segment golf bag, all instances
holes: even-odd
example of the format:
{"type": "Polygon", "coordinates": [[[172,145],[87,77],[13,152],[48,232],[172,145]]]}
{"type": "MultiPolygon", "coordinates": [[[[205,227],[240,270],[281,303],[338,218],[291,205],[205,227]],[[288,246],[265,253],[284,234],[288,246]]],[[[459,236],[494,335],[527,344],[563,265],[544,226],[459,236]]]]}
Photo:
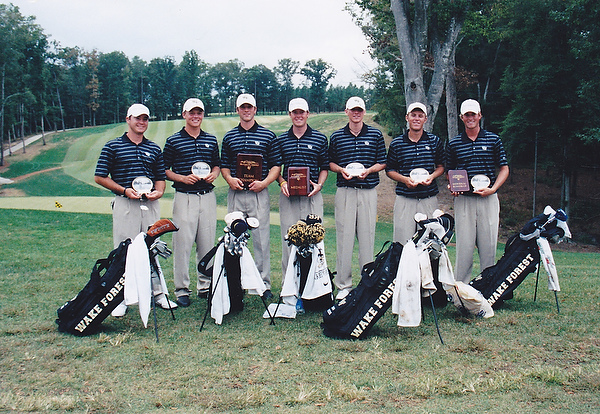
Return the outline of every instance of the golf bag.
{"type": "Polygon", "coordinates": [[[328,309],[323,314],[323,321],[322,326],[324,334],[329,337],[344,339],[364,339],[374,325],[391,305],[396,275],[403,247],[399,242],[393,242],[387,250],[383,251],[388,242],[386,242],[374,261],[363,266],[361,273],[361,279],[357,286],[343,299],[328,309]]]}
{"type": "Polygon", "coordinates": [[[124,300],[124,275],[127,250],[132,241],[128,238],[109,254],[107,258],[97,260],[92,270],[89,282],[74,298],[67,302],[57,310],[58,317],[56,321],[59,331],[68,333],[78,336],[83,336],[95,333],[104,319],[108,316],[115,307],[124,300]]]}
{"type": "MultiPolygon", "coordinates": [[[[58,317],[56,321],[59,331],[79,336],[89,335],[97,332],[102,322],[124,299],[126,281],[125,274],[128,250],[132,243],[131,239],[126,239],[105,258],[97,260],[92,270],[89,282],[74,298],[67,302],[57,310],[58,317]]],[[[158,221],[143,235],[145,244],[148,249],[151,262],[155,262],[157,267],[156,254],[167,258],[170,253],[164,242],[157,240],[159,236],[165,233],[178,230],[175,224],[166,218],[158,221]]]]}
{"type": "Polygon", "coordinates": [[[254,218],[246,218],[242,212],[232,212],[225,216],[226,226],[224,230],[225,234],[219,240],[216,246],[203,257],[198,264],[198,271],[207,275],[211,275],[211,285],[208,300],[208,305],[201,329],[204,324],[209,311],[216,324],[221,325],[224,315],[243,310],[244,306],[244,290],[248,290],[248,294],[256,294],[262,297],[266,287],[255,264],[250,252],[246,245],[250,236],[249,229],[258,227],[258,220],[254,218]],[[213,267],[208,267],[209,262],[214,259],[213,267]]]}
{"type": "MultiPolygon", "coordinates": [[[[291,248],[286,274],[284,275],[280,299],[285,305],[293,307],[300,313],[304,311],[323,311],[333,305],[332,282],[325,255],[324,239],[325,229],[322,224],[322,220],[318,215],[310,214],[304,220],[300,220],[288,229],[286,239],[291,248]]],[[[275,309],[275,316],[281,307],[279,303],[275,309]]]]}
{"type": "Polygon", "coordinates": [[[395,242],[384,252],[377,255],[375,261],[365,265],[362,270],[360,283],[342,300],[324,312],[322,327],[326,336],[350,339],[364,339],[372,327],[391,305],[394,313],[399,315],[398,326],[417,326],[421,319],[421,297],[427,297],[432,305],[439,301],[444,307],[447,300],[444,292],[441,300],[439,294],[435,297],[436,286],[434,279],[439,284],[455,282],[445,247],[453,235],[454,221],[452,217],[437,210],[431,220],[421,213],[414,216],[418,229],[413,238],[404,246],[395,242]],[[440,269],[444,270],[442,275],[440,269]]]}
{"type": "MultiPolygon", "coordinates": [[[[549,205],[543,213],[528,221],[519,233],[514,235],[508,239],[503,256],[495,265],[485,269],[468,284],[481,292],[490,305],[497,307],[505,301],[513,297],[513,291],[521,284],[528,274],[532,273],[538,268],[540,261],[540,245],[540,239],[546,239],[557,243],[564,237],[572,237],[566,223],[567,217],[563,210],[554,211],[549,205]]],[[[555,291],[560,290],[557,279],[551,283],[551,275],[549,271],[549,288],[555,291]]],[[[545,254],[551,255],[549,248],[545,254]]]]}

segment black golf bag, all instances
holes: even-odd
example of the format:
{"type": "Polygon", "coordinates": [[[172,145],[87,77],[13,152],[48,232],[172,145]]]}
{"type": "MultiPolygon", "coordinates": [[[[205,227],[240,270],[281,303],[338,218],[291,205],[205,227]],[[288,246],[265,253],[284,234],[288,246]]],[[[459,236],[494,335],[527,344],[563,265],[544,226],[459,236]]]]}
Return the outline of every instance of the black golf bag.
{"type": "Polygon", "coordinates": [[[388,249],[378,254],[373,262],[364,265],[361,274],[361,279],[358,285],[342,300],[328,309],[323,314],[323,321],[322,326],[324,334],[329,337],[345,339],[363,339],[374,325],[391,305],[396,275],[402,251],[402,244],[394,241],[388,249]]]}
{"type": "Polygon", "coordinates": [[[132,240],[127,239],[109,254],[107,258],[97,260],[92,270],[89,282],[74,298],[67,302],[57,310],[58,317],[56,321],[59,331],[68,333],[78,336],[82,336],[95,333],[104,319],[109,316],[113,309],[124,300],[124,275],[127,251],[132,240]]]}
{"type": "Polygon", "coordinates": [[[507,240],[504,253],[495,265],[485,269],[468,284],[481,292],[485,298],[492,307],[499,307],[504,301],[513,298],[513,292],[523,281],[527,275],[535,271],[540,263],[540,253],[536,239],[542,237],[554,242],[565,236],[565,232],[559,223],[565,223],[567,218],[562,209],[557,212],[541,214],[528,221],[519,233],[512,236],[507,240]]]}
{"type": "MultiPolygon", "coordinates": [[[[109,253],[107,258],[97,260],[92,270],[89,282],[74,298],[67,302],[57,310],[58,317],[56,321],[59,331],[81,336],[89,335],[97,332],[103,320],[124,300],[125,270],[128,249],[132,242],[130,238],[120,242],[118,247],[109,253]]],[[[146,233],[144,240],[149,251],[151,266],[157,254],[167,258],[170,254],[165,243],[158,240],[161,234],[178,230],[177,226],[169,219],[160,219],[151,226],[146,233]]]]}

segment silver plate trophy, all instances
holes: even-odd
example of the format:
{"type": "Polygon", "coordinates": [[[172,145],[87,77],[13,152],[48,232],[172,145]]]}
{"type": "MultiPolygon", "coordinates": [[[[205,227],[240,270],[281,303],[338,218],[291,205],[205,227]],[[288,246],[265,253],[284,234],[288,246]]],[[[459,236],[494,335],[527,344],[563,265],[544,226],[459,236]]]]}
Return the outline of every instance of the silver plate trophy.
{"type": "Polygon", "coordinates": [[[348,175],[353,177],[358,176],[359,176],[365,171],[365,167],[361,163],[355,162],[348,164],[345,169],[348,175]]]}
{"type": "Polygon", "coordinates": [[[152,180],[147,177],[143,176],[142,176],[135,178],[132,183],[132,187],[137,193],[142,194],[146,194],[151,192],[153,187],[153,183],[152,180]]]}
{"type": "Polygon", "coordinates": [[[488,188],[491,182],[489,178],[485,175],[479,174],[471,178],[471,184],[474,190],[477,191],[486,188],[488,188]]]}
{"type": "Polygon", "coordinates": [[[204,162],[197,162],[192,165],[191,170],[192,174],[198,178],[203,179],[209,175],[211,171],[210,165],[204,162]]]}
{"type": "Polygon", "coordinates": [[[145,204],[146,194],[152,192],[153,184],[152,180],[145,176],[141,176],[134,179],[132,183],[132,187],[137,193],[141,194],[142,198],[140,200],[141,204],[140,205],[140,209],[144,211],[148,211],[148,207],[145,204]]]}
{"type": "Polygon", "coordinates": [[[417,183],[423,183],[429,176],[429,174],[427,170],[423,168],[416,168],[411,171],[409,175],[412,180],[417,183]]]}

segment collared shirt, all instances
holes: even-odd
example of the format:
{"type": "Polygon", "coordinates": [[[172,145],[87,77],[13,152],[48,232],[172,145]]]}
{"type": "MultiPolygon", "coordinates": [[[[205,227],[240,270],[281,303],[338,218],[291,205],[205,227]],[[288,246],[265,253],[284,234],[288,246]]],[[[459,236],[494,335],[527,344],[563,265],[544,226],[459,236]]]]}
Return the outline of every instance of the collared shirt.
{"type": "Polygon", "coordinates": [[[508,165],[507,159],[504,147],[498,135],[481,129],[474,142],[463,132],[449,141],[446,147],[445,156],[446,160],[445,164],[446,170],[463,169],[467,171],[469,179],[478,174],[486,175],[490,180],[492,186],[495,182],[496,178],[496,168],[503,166],[508,165]]]}
{"type": "MultiPolygon", "coordinates": [[[[204,162],[209,164],[210,168],[221,165],[218,145],[216,137],[201,130],[199,136],[195,138],[188,134],[189,133],[184,128],[167,138],[163,152],[165,165],[167,169],[171,169],[174,173],[186,176],[191,174],[192,165],[197,162],[204,162]]],[[[190,185],[179,182],[174,182],[173,187],[178,191],[187,193],[192,192],[210,190],[215,187],[203,180],[199,180],[195,184],[190,185]]]]}
{"type": "Polygon", "coordinates": [[[261,126],[256,121],[250,130],[246,130],[240,125],[226,133],[222,141],[221,158],[222,168],[226,168],[230,169],[232,177],[236,177],[237,171],[237,154],[241,153],[256,154],[263,155],[262,180],[266,178],[270,169],[274,166],[280,166],[282,162],[281,155],[276,143],[276,135],[271,131],[261,126]]]}
{"type": "Polygon", "coordinates": [[[158,145],[144,137],[140,144],[136,144],[131,141],[126,133],[122,136],[114,139],[105,144],[98,160],[95,172],[95,176],[106,177],[111,176],[112,180],[123,187],[131,187],[133,180],[138,177],[143,176],[150,178],[153,182],[166,180],[165,170],[165,166],[161,149],[158,145]]]}
{"type": "Polygon", "coordinates": [[[293,132],[293,127],[278,137],[278,146],[281,150],[283,166],[282,177],[287,180],[287,174],[289,166],[296,167],[309,167],[310,171],[310,181],[317,182],[320,171],[329,169],[328,141],[326,136],[318,131],[307,125],[307,129],[301,138],[297,138],[293,132]]]}
{"type": "MultiPolygon", "coordinates": [[[[349,164],[353,162],[361,163],[366,169],[376,164],[385,164],[386,160],[386,151],[384,138],[381,132],[377,129],[364,124],[359,136],[354,136],[351,132],[348,123],[345,127],[334,132],[331,136],[329,149],[330,161],[344,168],[349,164]]],[[[349,180],[344,179],[341,173],[337,173],[336,186],[341,187],[364,188],[375,188],[379,183],[379,173],[371,173],[364,180],[354,177],[349,180]]]]}
{"type": "MultiPolygon", "coordinates": [[[[442,165],[444,161],[444,150],[440,138],[430,133],[423,131],[419,141],[415,142],[411,141],[408,136],[408,132],[393,139],[389,147],[386,165],[386,171],[395,171],[404,176],[409,176],[411,171],[416,168],[424,168],[430,175],[434,172],[438,165],[442,165]]],[[[428,186],[421,184],[414,188],[408,188],[403,182],[398,182],[395,191],[397,195],[413,198],[425,198],[433,196],[439,193],[439,189],[435,180],[428,186]]]]}

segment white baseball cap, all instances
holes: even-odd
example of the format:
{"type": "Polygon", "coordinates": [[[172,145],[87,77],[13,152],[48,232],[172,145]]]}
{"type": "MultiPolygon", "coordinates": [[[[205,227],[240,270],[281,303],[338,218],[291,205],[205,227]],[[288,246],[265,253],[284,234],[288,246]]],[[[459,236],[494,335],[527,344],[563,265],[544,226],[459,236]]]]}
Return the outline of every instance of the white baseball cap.
{"type": "Polygon", "coordinates": [[[309,108],[308,104],[306,100],[302,98],[293,98],[289,103],[289,112],[293,112],[294,110],[298,109],[302,110],[306,112],[309,112],[309,108]]]}
{"type": "Polygon", "coordinates": [[[132,105],[128,109],[126,117],[129,118],[130,116],[137,117],[144,114],[148,116],[149,118],[150,114],[150,111],[145,105],[137,103],[132,105]]]}
{"type": "Polygon", "coordinates": [[[460,112],[461,115],[463,115],[470,112],[477,114],[481,113],[481,110],[480,105],[477,101],[472,99],[469,99],[464,101],[461,105],[460,112]]]}
{"type": "Polygon", "coordinates": [[[349,110],[353,109],[358,107],[364,110],[366,110],[365,101],[361,98],[356,96],[354,97],[349,98],[346,104],[346,109],[349,110]]]}
{"type": "Polygon", "coordinates": [[[184,103],[183,107],[182,112],[188,112],[195,108],[198,108],[204,111],[204,105],[202,101],[200,99],[196,98],[190,98],[184,103]]]}
{"type": "Polygon", "coordinates": [[[427,117],[427,110],[425,105],[419,102],[413,102],[408,106],[406,114],[407,113],[408,114],[412,112],[416,109],[417,109],[421,110],[427,117]]]}
{"type": "Polygon", "coordinates": [[[237,99],[236,102],[236,108],[240,107],[244,104],[249,104],[253,106],[254,107],[256,107],[256,101],[254,97],[252,95],[248,94],[240,94],[237,99]]]}

